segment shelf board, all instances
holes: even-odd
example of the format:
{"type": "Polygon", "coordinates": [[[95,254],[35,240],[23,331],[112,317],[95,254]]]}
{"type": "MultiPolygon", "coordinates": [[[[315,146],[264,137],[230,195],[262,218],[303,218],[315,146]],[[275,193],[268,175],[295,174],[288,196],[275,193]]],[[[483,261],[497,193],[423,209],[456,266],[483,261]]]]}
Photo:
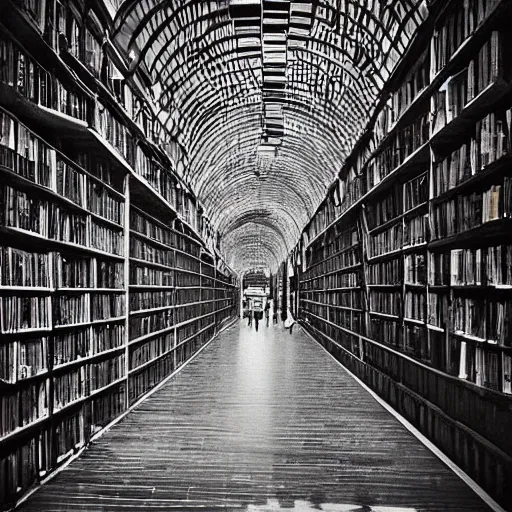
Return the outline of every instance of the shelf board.
{"type": "Polygon", "coordinates": [[[400,249],[395,249],[391,251],[381,254],[374,256],[368,258],[368,263],[373,263],[373,262],[385,259],[392,258],[401,254],[402,250],[402,248],[398,248],[400,249]]]}
{"type": "Polygon", "coordinates": [[[383,231],[397,223],[401,221],[403,217],[403,214],[399,214],[399,215],[373,228],[368,231],[368,235],[372,235],[379,232],[383,231]]]}
{"type": "Polygon", "coordinates": [[[139,284],[135,285],[130,283],[129,288],[132,289],[146,289],[167,290],[172,290],[176,288],[174,285],[151,285],[139,284]]]}
{"type": "Polygon", "coordinates": [[[35,428],[40,428],[44,424],[50,421],[50,414],[42,417],[35,420],[27,425],[23,426],[17,428],[13,431],[0,437],[0,446],[6,443],[13,443],[15,439],[16,439],[26,434],[30,431],[35,428]]]}
{"type": "Polygon", "coordinates": [[[56,365],[52,369],[53,372],[60,372],[60,371],[70,367],[77,366],[99,359],[107,355],[126,350],[126,345],[123,345],[101,352],[94,354],[89,355],[84,357],[56,365]]]}
{"type": "Polygon", "coordinates": [[[467,248],[473,246],[476,242],[480,246],[493,241],[502,242],[507,239],[512,235],[512,218],[502,218],[491,221],[461,233],[450,236],[433,241],[428,244],[428,249],[434,251],[461,248],[467,248]]]}
{"type": "Polygon", "coordinates": [[[374,311],[369,311],[369,314],[374,316],[378,316],[384,318],[395,320],[399,320],[400,318],[400,317],[396,315],[383,313],[374,311]]]}
{"type": "Polygon", "coordinates": [[[155,312],[168,310],[173,309],[177,306],[175,305],[167,305],[169,306],[156,307],[148,309],[138,310],[129,312],[129,315],[136,315],[147,314],[155,312]]]}
{"type": "Polygon", "coordinates": [[[178,270],[180,270],[175,267],[155,262],[151,262],[143,259],[137,258],[130,256],[129,261],[137,264],[140,265],[157,268],[170,271],[178,270]]]}

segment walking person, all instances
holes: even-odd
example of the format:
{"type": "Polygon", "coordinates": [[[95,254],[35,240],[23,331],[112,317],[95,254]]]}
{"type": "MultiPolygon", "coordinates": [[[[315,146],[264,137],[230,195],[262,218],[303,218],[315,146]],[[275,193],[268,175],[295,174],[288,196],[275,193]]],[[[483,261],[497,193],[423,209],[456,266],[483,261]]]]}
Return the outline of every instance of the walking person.
{"type": "Polygon", "coordinates": [[[269,327],[270,308],[270,303],[267,301],[265,308],[266,326],[269,327]]]}
{"type": "Polygon", "coordinates": [[[253,313],[252,309],[248,309],[248,326],[252,326],[252,323],[253,313]]]}
{"type": "Polygon", "coordinates": [[[255,327],[256,331],[258,331],[259,325],[259,321],[262,317],[263,316],[263,312],[261,311],[255,311],[254,314],[255,323],[255,327]]]}

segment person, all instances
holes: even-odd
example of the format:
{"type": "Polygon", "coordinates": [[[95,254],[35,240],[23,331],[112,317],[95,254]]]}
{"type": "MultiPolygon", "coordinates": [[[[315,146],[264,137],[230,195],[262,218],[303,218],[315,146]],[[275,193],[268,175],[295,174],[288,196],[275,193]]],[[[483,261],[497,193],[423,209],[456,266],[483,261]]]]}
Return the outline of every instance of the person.
{"type": "Polygon", "coordinates": [[[255,328],[257,332],[258,330],[259,325],[259,321],[262,317],[264,312],[260,311],[255,311],[254,314],[255,324],[255,328]]]}
{"type": "Polygon", "coordinates": [[[273,315],[273,323],[276,324],[278,323],[278,315],[279,311],[278,307],[274,304],[273,315]]]}
{"type": "Polygon", "coordinates": [[[252,320],[253,314],[252,309],[249,308],[248,311],[248,326],[251,326],[252,324],[252,320]]]}
{"type": "Polygon", "coordinates": [[[290,310],[289,308],[287,311],[287,317],[285,321],[285,328],[290,329],[290,334],[292,334],[293,326],[295,322],[295,319],[294,319],[290,310]]]}
{"type": "Polygon", "coordinates": [[[270,308],[270,303],[267,301],[265,308],[266,325],[268,328],[269,324],[270,308]]]}

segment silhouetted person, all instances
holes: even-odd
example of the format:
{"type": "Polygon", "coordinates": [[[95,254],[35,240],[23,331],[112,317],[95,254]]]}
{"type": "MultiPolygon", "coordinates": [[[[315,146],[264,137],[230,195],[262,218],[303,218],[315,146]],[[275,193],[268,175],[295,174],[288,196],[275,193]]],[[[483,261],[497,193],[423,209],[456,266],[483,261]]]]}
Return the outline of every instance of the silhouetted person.
{"type": "Polygon", "coordinates": [[[248,326],[251,326],[252,325],[252,321],[253,313],[251,309],[249,309],[248,312],[248,326]]]}
{"type": "Polygon", "coordinates": [[[260,313],[262,316],[262,312],[258,311],[255,311],[254,314],[255,324],[255,328],[257,332],[259,327],[260,313]]]}
{"type": "Polygon", "coordinates": [[[268,328],[269,324],[270,308],[270,304],[271,303],[267,302],[265,308],[266,325],[268,328]]]}

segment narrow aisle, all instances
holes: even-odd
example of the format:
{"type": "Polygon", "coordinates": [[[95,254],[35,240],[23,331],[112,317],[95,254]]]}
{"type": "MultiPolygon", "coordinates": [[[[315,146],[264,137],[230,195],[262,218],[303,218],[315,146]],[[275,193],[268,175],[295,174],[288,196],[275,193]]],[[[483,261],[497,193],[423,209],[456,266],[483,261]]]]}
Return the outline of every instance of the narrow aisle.
{"type": "Polygon", "coordinates": [[[280,510],[377,511],[486,511],[486,505],[362,388],[298,327],[292,335],[281,327],[266,327],[263,320],[257,333],[244,322],[227,330],[174,378],[97,441],[77,460],[36,493],[20,508],[23,512],[66,511],[93,512],[147,510],[220,510],[231,508],[254,511],[280,510]]]}

